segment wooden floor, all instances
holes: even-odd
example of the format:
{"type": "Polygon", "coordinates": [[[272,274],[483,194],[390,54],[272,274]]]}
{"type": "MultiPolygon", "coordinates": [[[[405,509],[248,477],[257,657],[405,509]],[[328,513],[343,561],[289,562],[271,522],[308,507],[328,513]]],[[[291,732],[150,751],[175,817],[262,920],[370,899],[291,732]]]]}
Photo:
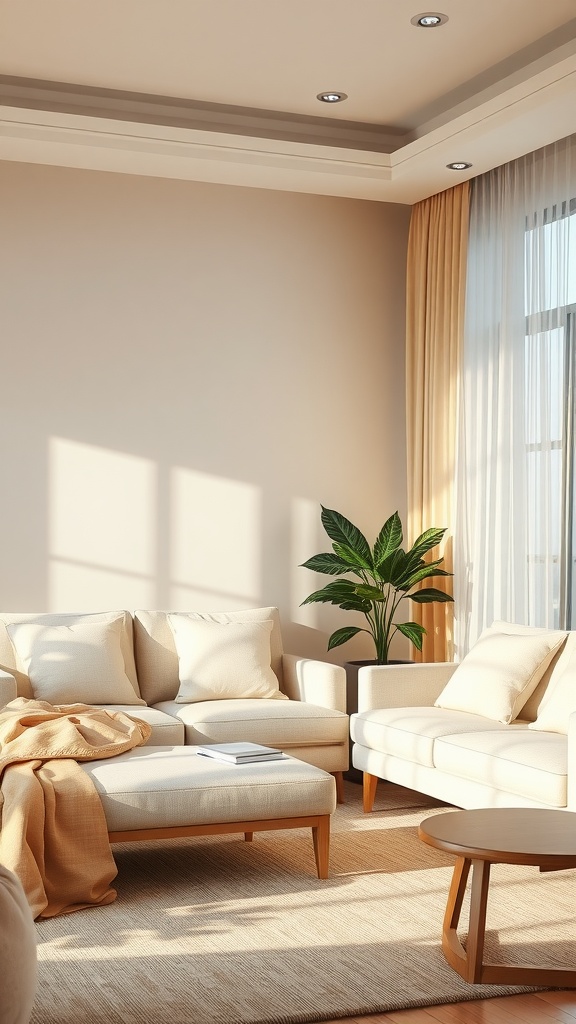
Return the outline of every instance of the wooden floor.
{"type": "Polygon", "coordinates": [[[322,1024],[523,1024],[576,1024],[576,989],[562,991],[553,991],[502,997],[452,1004],[392,1011],[360,1017],[343,1018],[337,1021],[327,1021],[322,1024]]]}

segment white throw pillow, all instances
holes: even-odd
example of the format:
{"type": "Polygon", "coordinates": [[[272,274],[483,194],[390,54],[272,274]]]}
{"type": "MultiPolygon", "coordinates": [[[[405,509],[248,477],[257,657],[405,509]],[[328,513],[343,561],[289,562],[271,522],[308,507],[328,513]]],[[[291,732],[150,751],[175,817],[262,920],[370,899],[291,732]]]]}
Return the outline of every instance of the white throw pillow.
{"type": "Polygon", "coordinates": [[[58,705],[71,703],[144,705],[145,701],[138,697],[126,673],[121,641],[124,618],[120,616],[108,621],[84,621],[61,625],[48,625],[35,622],[7,623],[7,630],[18,657],[30,680],[34,698],[58,705]]]}
{"type": "Polygon", "coordinates": [[[179,690],[175,700],[180,704],[208,700],[238,698],[268,698],[285,699],[285,695],[280,692],[278,680],[271,667],[270,637],[273,624],[272,620],[233,622],[215,622],[191,618],[179,613],[168,615],[179,660],[179,690]]]}
{"type": "Polygon", "coordinates": [[[538,683],[550,661],[567,635],[560,631],[550,631],[534,635],[513,635],[501,632],[493,627],[488,627],[481,635],[477,642],[464,658],[435,702],[435,706],[475,714],[507,724],[515,718],[538,683]]]}
{"type": "Polygon", "coordinates": [[[572,632],[568,634],[566,646],[538,710],[536,720],[528,724],[531,729],[567,734],[569,716],[576,711],[576,633],[572,632]]]}

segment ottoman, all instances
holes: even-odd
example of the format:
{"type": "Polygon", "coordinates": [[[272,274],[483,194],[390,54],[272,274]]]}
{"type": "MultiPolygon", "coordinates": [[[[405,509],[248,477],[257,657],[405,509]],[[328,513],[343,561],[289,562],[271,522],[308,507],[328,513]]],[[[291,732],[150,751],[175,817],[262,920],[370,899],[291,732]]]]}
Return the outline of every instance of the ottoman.
{"type": "Polygon", "coordinates": [[[274,761],[237,765],[198,756],[196,746],[146,746],[136,748],[113,758],[82,763],[81,767],[88,774],[100,796],[106,819],[111,843],[239,832],[250,842],[255,831],[311,827],[317,873],[322,880],[328,877],[329,858],[330,816],[336,807],[336,785],[334,777],[321,769],[291,757],[274,761]]]}

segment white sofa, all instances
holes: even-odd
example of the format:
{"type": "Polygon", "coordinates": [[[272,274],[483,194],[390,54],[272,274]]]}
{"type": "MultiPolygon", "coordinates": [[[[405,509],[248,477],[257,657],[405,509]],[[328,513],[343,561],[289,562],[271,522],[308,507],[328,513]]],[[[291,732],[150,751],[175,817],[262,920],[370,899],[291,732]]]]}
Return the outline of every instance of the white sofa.
{"type": "Polygon", "coordinates": [[[348,767],[349,720],[347,714],[345,673],[342,667],[287,654],[283,650],[278,610],[270,607],[226,613],[171,613],[147,610],[92,613],[0,613],[0,709],[17,696],[46,700],[54,704],[86,703],[125,711],[148,722],[153,729],[147,744],[155,747],[205,744],[243,739],[281,748],[291,755],[335,775],[339,796],[342,800],[342,774],[348,767]]]}
{"type": "Polygon", "coordinates": [[[462,808],[509,806],[558,808],[576,810],[576,633],[531,628],[497,621],[482,636],[461,664],[444,663],[370,667],[359,669],[358,712],[351,716],[352,760],[355,767],[363,772],[364,811],[372,811],[379,779],[399,784],[462,808]]]}

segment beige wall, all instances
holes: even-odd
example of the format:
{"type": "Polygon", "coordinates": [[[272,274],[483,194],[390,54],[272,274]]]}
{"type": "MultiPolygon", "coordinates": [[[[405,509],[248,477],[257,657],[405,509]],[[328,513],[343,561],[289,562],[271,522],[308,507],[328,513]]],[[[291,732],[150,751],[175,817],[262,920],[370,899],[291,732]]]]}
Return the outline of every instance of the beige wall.
{"type": "MultiPolygon", "coordinates": [[[[299,608],[300,601],[322,581],[297,564],[329,544],[319,523],[320,502],[344,513],[373,538],[387,514],[405,510],[404,279],[409,208],[405,206],[48,167],[0,163],[1,236],[0,315],[2,322],[2,537],[0,541],[0,608],[17,610],[161,607],[229,609],[271,603],[281,607],[286,649],[309,655],[325,655],[326,632],[352,621],[339,608],[299,608]]],[[[334,652],[335,660],[372,655],[357,640],[334,652]]]]}

